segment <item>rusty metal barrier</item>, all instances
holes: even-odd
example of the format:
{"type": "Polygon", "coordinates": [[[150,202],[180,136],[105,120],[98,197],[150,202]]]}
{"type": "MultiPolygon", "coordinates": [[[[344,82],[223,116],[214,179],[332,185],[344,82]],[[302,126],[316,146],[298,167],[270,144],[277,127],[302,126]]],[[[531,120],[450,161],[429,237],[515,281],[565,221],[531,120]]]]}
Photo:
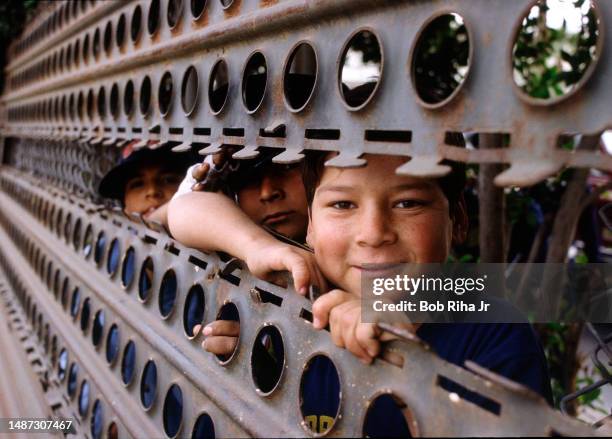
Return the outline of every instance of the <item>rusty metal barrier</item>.
{"type": "Polygon", "coordinates": [[[203,154],[215,153],[224,145],[244,145],[237,157],[253,157],[259,145],[283,149],[276,162],[298,162],[304,149],[340,151],[332,166],[362,165],[364,152],[407,156],[400,173],[433,177],[447,172],[443,159],[477,163],[503,162],[511,165],[495,181],[502,185],[532,184],[567,166],[612,170],[612,157],[601,152],[559,149],[559,137],[569,134],[598,134],[612,125],[609,113],[612,37],[605,24],[612,23],[612,2],[592,1],[598,38],[583,76],[564,97],[541,102],[525,94],[514,80],[512,65],[513,40],[533,0],[332,1],[312,0],[156,0],[49,2],[12,47],[7,73],[8,86],[0,105],[3,166],[0,170],[0,279],[3,321],[23,345],[53,415],[75,417],[77,434],[92,437],[315,436],[300,409],[302,381],[312,358],[323,356],[335,365],[342,391],[337,418],[330,421],[328,436],[361,436],[369,409],[379,397],[391,394],[399,401],[414,436],[537,435],[610,435],[604,424],[596,430],[550,409],[542,399],[527,389],[468,364],[469,371],[441,360],[425,346],[410,339],[393,341],[373,366],[365,366],[332,343],[327,332],[312,329],[310,302],[294,293],[251,277],[238,262],[186,248],[167,235],[161,226],[105,208],[95,197],[97,181],[115,160],[117,148],[130,140],[176,142],[176,151],[195,147],[203,154]],[[441,98],[422,94],[413,62],[430,23],[450,12],[462,18],[470,44],[464,78],[441,98]],[[196,323],[208,323],[220,317],[241,320],[239,348],[227,359],[205,353],[191,331],[196,323]],[[355,44],[371,46],[375,80],[347,87],[343,65],[355,44]],[[468,149],[446,144],[448,132],[507,133],[511,144],[494,149],[468,149]],[[273,380],[264,379],[256,345],[282,342],[273,380]],[[445,390],[439,383],[446,379],[495,403],[496,410],[486,410],[445,390]],[[296,57],[303,59],[309,86],[297,94],[292,85],[296,57]]]}

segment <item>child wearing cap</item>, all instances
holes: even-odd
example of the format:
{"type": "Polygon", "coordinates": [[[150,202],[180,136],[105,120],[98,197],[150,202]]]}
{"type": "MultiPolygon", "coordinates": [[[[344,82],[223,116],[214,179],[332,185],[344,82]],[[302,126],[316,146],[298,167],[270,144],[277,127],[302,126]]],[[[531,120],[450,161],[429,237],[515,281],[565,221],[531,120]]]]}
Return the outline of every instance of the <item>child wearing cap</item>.
{"type": "Polygon", "coordinates": [[[114,199],[118,201],[126,213],[142,215],[144,219],[157,221],[163,224],[167,224],[166,215],[167,203],[176,191],[187,167],[195,160],[191,153],[173,153],[169,145],[154,149],[146,148],[135,150],[134,145],[139,141],[135,141],[128,144],[122,149],[120,162],[104,176],[99,185],[99,192],[102,197],[114,199]]]}
{"type": "MultiPolygon", "coordinates": [[[[297,246],[287,244],[279,240],[304,242],[308,220],[307,205],[301,174],[300,164],[294,165],[275,164],[271,159],[281,151],[270,148],[260,148],[259,157],[246,160],[230,160],[217,170],[221,174],[231,168],[224,177],[225,193],[191,190],[196,181],[192,176],[193,169],[189,171],[179,190],[170,203],[168,216],[170,230],[174,237],[185,245],[207,251],[223,251],[246,262],[248,269],[256,276],[282,285],[283,280],[275,276],[279,272],[285,270],[292,272],[295,288],[304,295],[310,283],[323,287],[325,282],[316,266],[311,252],[297,246]]],[[[233,351],[239,331],[239,322],[219,320],[209,324],[203,331],[207,338],[202,345],[205,349],[218,355],[227,355],[233,351]]]]}

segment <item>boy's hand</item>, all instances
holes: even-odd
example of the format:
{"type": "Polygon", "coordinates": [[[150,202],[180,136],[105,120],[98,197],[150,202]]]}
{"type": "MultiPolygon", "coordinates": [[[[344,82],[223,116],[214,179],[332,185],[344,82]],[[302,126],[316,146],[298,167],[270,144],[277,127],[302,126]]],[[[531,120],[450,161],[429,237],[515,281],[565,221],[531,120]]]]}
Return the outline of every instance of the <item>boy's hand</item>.
{"type": "MultiPolygon", "coordinates": [[[[379,355],[381,348],[381,342],[396,339],[393,335],[382,331],[375,323],[361,323],[361,299],[354,295],[341,290],[335,289],[317,299],[312,306],[313,318],[313,326],[318,329],[324,329],[329,323],[332,340],[338,346],[347,349],[367,364],[371,363],[373,359],[379,355]]],[[[418,326],[413,324],[401,324],[401,328],[414,332],[418,326]]]]}
{"type": "Polygon", "coordinates": [[[332,340],[338,347],[345,348],[355,355],[365,364],[369,364],[380,353],[380,337],[382,332],[374,323],[361,323],[361,300],[354,295],[341,290],[336,289],[325,294],[316,300],[312,306],[313,316],[313,326],[318,329],[324,329],[329,323],[332,340]]]}
{"type": "Polygon", "coordinates": [[[237,344],[240,331],[240,324],[238,321],[222,320],[217,320],[202,328],[199,324],[194,328],[193,333],[198,334],[201,329],[205,339],[202,343],[202,347],[207,351],[217,355],[231,355],[237,344]]]}
{"type": "Polygon", "coordinates": [[[327,291],[327,284],[323,276],[317,266],[313,254],[297,247],[279,242],[273,241],[273,242],[261,245],[253,245],[252,250],[248,251],[245,261],[251,273],[257,277],[280,285],[286,287],[282,282],[278,282],[277,272],[285,271],[289,271],[293,277],[295,290],[300,294],[306,296],[310,284],[318,287],[320,291],[327,291]]]}

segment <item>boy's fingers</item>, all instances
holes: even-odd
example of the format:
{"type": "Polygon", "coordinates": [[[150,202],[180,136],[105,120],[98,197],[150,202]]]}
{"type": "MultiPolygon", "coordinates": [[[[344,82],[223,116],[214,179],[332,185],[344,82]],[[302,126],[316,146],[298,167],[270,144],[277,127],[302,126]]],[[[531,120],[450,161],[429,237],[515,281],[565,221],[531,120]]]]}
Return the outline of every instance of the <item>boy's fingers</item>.
{"type": "Polygon", "coordinates": [[[355,329],[355,340],[367,354],[371,358],[377,357],[380,352],[380,342],[378,338],[379,334],[377,333],[376,328],[374,324],[367,323],[363,323],[357,325],[355,329]]]}
{"type": "Polygon", "coordinates": [[[192,328],[192,332],[193,336],[195,336],[199,335],[199,334],[202,329],[202,325],[198,324],[197,324],[192,328]]]}
{"type": "Polygon", "coordinates": [[[238,339],[237,337],[223,336],[214,336],[208,338],[202,343],[202,347],[207,351],[217,355],[228,355],[232,353],[237,345],[238,339]]]}
{"type": "Polygon", "coordinates": [[[226,336],[237,337],[240,332],[240,324],[238,321],[222,320],[218,320],[211,323],[204,328],[204,335],[208,337],[219,336],[226,336]]]}
{"type": "Polygon", "coordinates": [[[329,316],[332,309],[342,303],[352,298],[352,295],[341,290],[333,290],[318,298],[312,305],[313,321],[313,326],[318,329],[324,328],[329,322],[329,316]]]}
{"type": "Polygon", "coordinates": [[[207,163],[202,163],[194,168],[192,172],[192,176],[195,180],[199,182],[203,180],[207,175],[210,169],[210,165],[207,163]]]}

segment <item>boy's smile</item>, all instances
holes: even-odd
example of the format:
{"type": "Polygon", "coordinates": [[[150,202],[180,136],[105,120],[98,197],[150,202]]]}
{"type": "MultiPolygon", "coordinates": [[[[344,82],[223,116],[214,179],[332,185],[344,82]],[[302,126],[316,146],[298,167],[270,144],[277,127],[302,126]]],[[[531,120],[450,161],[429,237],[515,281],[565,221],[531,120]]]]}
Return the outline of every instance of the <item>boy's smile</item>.
{"type": "Polygon", "coordinates": [[[353,294],[360,295],[362,274],[382,276],[393,271],[400,263],[423,263],[444,262],[450,252],[453,230],[453,223],[450,217],[448,200],[435,180],[396,175],[395,170],[407,159],[399,157],[367,155],[368,166],[352,169],[325,168],[313,199],[307,242],[314,248],[317,263],[327,278],[338,287],[353,294]]]}

